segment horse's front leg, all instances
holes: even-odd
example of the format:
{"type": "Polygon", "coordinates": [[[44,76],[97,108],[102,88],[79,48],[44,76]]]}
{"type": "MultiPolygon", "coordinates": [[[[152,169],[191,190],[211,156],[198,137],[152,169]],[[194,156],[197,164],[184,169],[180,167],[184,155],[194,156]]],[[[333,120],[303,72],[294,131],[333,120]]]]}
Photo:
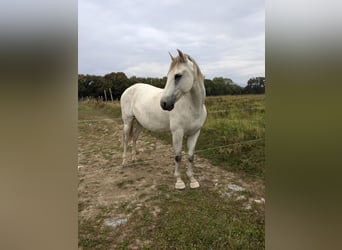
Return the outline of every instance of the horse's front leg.
{"type": "Polygon", "coordinates": [[[172,137],[173,145],[175,156],[175,169],[174,176],[175,176],[177,180],[175,186],[176,189],[183,189],[185,188],[185,184],[181,178],[181,175],[179,171],[179,167],[181,162],[182,154],[181,155],[182,147],[183,131],[179,130],[172,132],[172,137]]]}
{"type": "Polygon", "coordinates": [[[194,152],[195,148],[200,132],[200,130],[193,135],[188,137],[187,141],[188,153],[188,160],[189,162],[187,170],[187,175],[190,180],[190,188],[197,188],[200,186],[198,182],[193,176],[193,170],[194,152]]]}

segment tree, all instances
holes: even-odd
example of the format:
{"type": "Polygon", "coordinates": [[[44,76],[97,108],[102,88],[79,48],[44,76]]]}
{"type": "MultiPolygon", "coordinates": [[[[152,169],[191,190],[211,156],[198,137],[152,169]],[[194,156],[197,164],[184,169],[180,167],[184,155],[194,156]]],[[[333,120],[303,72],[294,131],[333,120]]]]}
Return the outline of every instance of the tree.
{"type": "Polygon", "coordinates": [[[212,80],[208,79],[205,79],[204,82],[205,87],[206,91],[206,95],[209,96],[213,95],[212,94],[212,90],[213,86],[212,80]]]}
{"type": "Polygon", "coordinates": [[[86,92],[87,90],[86,86],[87,82],[87,80],[86,76],[81,74],[81,75],[78,76],[78,98],[81,98],[87,96],[86,92]]]}
{"type": "Polygon", "coordinates": [[[126,75],[122,72],[112,72],[110,73],[105,75],[104,78],[105,82],[105,86],[108,88],[112,88],[112,90],[113,98],[117,99],[121,99],[120,98],[125,89],[129,87],[130,86],[130,82],[126,75]]]}
{"type": "Polygon", "coordinates": [[[78,96],[79,98],[88,96],[91,97],[97,98],[99,96],[103,96],[104,85],[104,81],[103,77],[94,75],[79,75],[78,78],[78,96]]]}
{"type": "Polygon", "coordinates": [[[229,94],[234,95],[238,95],[243,93],[243,88],[240,86],[236,84],[232,83],[228,85],[229,93],[229,94]]]}
{"type": "Polygon", "coordinates": [[[261,94],[265,93],[265,77],[253,77],[255,78],[250,78],[247,83],[247,86],[245,87],[243,92],[246,94],[261,94]]]}
{"type": "MultiPolygon", "coordinates": [[[[104,97],[104,90],[108,91],[111,87],[113,98],[115,99],[119,99],[126,88],[136,83],[146,83],[163,89],[168,78],[165,75],[163,78],[141,77],[133,76],[129,78],[122,72],[111,72],[104,76],[90,75],[84,75],[82,74],[78,75],[78,97],[80,98],[88,96],[96,98],[100,96],[104,97]]],[[[247,87],[243,88],[233,82],[230,78],[216,77],[212,79],[204,79],[204,83],[207,96],[218,95],[233,95],[253,93],[264,93],[265,79],[264,77],[253,78],[249,79],[247,87]]]]}

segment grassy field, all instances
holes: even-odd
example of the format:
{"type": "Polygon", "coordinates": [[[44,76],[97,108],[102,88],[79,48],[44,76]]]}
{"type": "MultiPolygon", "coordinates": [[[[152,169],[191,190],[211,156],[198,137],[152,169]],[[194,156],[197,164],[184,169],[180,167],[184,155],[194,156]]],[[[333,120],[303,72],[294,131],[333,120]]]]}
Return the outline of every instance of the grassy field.
{"type": "MultiPolygon", "coordinates": [[[[186,190],[183,192],[169,192],[168,187],[161,185],[158,188],[160,192],[156,195],[149,198],[154,206],[158,206],[161,211],[157,217],[151,216],[150,209],[144,206],[138,211],[134,211],[130,219],[130,223],[121,226],[120,230],[112,230],[111,228],[103,226],[104,220],[111,216],[111,208],[103,208],[101,212],[93,219],[79,222],[79,245],[86,249],[111,249],[110,246],[120,238],[118,249],[130,249],[130,245],[138,238],[146,242],[141,249],[239,249],[244,250],[249,249],[253,250],[264,249],[264,217],[263,212],[256,206],[249,210],[242,209],[243,205],[243,201],[236,201],[224,199],[217,194],[210,192],[206,189],[192,190],[186,190]],[[122,239],[123,231],[126,236],[122,239]]],[[[129,213],[133,210],[129,205],[123,204],[119,212],[129,213]]]]}
{"type": "MultiPolygon", "coordinates": [[[[255,195],[252,191],[246,190],[238,194],[243,198],[225,197],[216,189],[203,185],[200,189],[194,190],[187,189],[181,192],[170,191],[170,187],[163,184],[158,184],[153,194],[140,194],[141,203],[139,209],[135,209],[134,204],[126,201],[118,206],[102,206],[96,216],[86,219],[79,219],[79,245],[81,249],[131,249],[138,239],[143,242],[138,249],[264,249],[264,205],[252,203],[250,209],[245,208],[246,201],[253,199],[255,195]],[[104,221],[114,214],[129,214],[129,222],[114,229],[104,226],[104,221]],[[151,207],[158,207],[158,216],[151,215],[151,207]]],[[[218,166],[225,171],[234,173],[247,182],[256,180],[264,184],[265,166],[265,95],[252,95],[250,96],[233,96],[207,97],[206,102],[208,113],[207,121],[202,129],[196,149],[199,155],[209,160],[213,165],[218,166]]],[[[119,103],[91,103],[79,103],[79,120],[111,118],[119,118],[121,113],[119,103]]],[[[117,183],[116,188],[126,190],[136,184],[141,178],[135,180],[131,178],[117,183]]],[[[94,125],[90,133],[88,126],[80,125],[79,128],[81,136],[91,139],[94,134],[94,125]]],[[[147,133],[171,144],[171,137],[169,133],[147,133]]],[[[89,208],[87,203],[79,202],[79,213],[89,208]]],[[[116,123],[122,122],[118,119],[116,123]]]]}

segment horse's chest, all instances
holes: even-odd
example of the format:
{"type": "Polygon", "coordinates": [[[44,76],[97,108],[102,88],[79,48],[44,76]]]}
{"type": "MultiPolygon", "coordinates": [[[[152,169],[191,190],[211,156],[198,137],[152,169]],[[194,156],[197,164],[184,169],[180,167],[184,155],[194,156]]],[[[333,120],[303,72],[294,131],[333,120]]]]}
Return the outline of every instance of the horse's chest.
{"type": "Polygon", "coordinates": [[[202,127],[203,123],[202,119],[198,118],[194,119],[190,119],[184,123],[185,132],[191,134],[196,132],[202,127]]]}
{"type": "Polygon", "coordinates": [[[171,130],[175,130],[179,128],[181,128],[184,132],[186,134],[192,134],[198,131],[202,126],[204,122],[205,118],[205,117],[198,115],[188,114],[184,115],[186,114],[182,115],[170,120],[171,130]]]}

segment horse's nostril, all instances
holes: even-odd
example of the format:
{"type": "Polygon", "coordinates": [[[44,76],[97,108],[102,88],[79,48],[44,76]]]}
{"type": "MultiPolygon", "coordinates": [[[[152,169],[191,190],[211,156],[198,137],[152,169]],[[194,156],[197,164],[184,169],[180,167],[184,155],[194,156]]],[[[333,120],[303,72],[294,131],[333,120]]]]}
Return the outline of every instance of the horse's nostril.
{"type": "Polygon", "coordinates": [[[161,107],[165,110],[167,106],[167,105],[166,101],[161,101],[161,107]]]}
{"type": "Polygon", "coordinates": [[[163,110],[171,111],[174,107],[174,102],[173,97],[165,97],[167,98],[162,98],[160,101],[160,105],[163,110]]]}

